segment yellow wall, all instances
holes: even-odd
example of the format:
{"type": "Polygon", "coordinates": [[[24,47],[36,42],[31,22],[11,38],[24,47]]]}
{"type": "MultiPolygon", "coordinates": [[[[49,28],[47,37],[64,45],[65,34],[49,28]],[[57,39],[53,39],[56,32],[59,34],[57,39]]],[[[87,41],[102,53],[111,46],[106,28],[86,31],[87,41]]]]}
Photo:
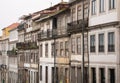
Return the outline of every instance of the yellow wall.
{"type": "Polygon", "coordinates": [[[10,36],[9,35],[9,31],[12,29],[8,27],[7,27],[2,30],[3,35],[2,33],[2,38],[10,36]]]}

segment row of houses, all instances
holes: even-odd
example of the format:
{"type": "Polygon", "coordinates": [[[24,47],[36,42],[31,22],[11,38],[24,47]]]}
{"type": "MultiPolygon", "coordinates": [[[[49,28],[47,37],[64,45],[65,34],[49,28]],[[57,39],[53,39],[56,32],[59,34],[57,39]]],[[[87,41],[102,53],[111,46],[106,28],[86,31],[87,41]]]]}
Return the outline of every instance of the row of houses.
{"type": "Polygon", "coordinates": [[[119,76],[120,78],[120,23],[119,25],[120,19],[120,11],[119,6],[120,0],[69,0],[69,2],[61,2],[53,6],[43,10],[39,11],[33,13],[28,15],[24,15],[20,17],[21,22],[12,24],[17,26],[12,26],[14,28],[10,28],[11,26],[9,26],[3,29],[3,34],[0,40],[0,64],[1,62],[0,71],[0,83],[119,83],[120,81],[119,76]]]}

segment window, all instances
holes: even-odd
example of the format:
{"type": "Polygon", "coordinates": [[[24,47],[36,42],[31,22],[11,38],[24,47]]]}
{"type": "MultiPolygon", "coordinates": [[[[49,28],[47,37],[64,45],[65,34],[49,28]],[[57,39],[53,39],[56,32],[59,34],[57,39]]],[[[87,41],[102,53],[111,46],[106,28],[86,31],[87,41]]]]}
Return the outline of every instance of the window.
{"type": "Polygon", "coordinates": [[[95,68],[91,68],[91,72],[92,82],[90,83],[96,83],[96,69],[95,68]]]}
{"type": "Polygon", "coordinates": [[[96,14],[96,0],[92,0],[92,7],[91,10],[92,8],[91,12],[93,16],[94,15],[96,14]]]}
{"type": "Polygon", "coordinates": [[[104,34],[99,34],[99,52],[104,52],[104,34]]]}
{"type": "Polygon", "coordinates": [[[35,53],[35,62],[36,64],[39,60],[38,59],[38,53],[35,53]]]}
{"type": "Polygon", "coordinates": [[[42,81],[42,66],[40,66],[40,81],[42,81]]]}
{"type": "Polygon", "coordinates": [[[100,83],[105,83],[105,69],[104,68],[100,68],[100,83]]]}
{"type": "Polygon", "coordinates": [[[76,76],[75,72],[76,74],[75,69],[74,65],[71,69],[71,83],[76,83],[76,77],[75,79],[76,76]]]}
{"type": "Polygon", "coordinates": [[[82,19],[82,9],[80,8],[82,8],[80,4],[77,8],[77,12],[78,10],[77,15],[77,19],[79,19],[77,20],[82,19]]]}
{"type": "Polygon", "coordinates": [[[50,29],[50,21],[47,21],[46,24],[47,29],[50,29]]]}
{"type": "Polygon", "coordinates": [[[64,79],[65,83],[68,83],[69,75],[69,69],[67,68],[65,68],[65,81],[64,79]]]}
{"type": "Polygon", "coordinates": [[[40,57],[42,57],[42,43],[40,46],[40,57]]]}
{"type": "Polygon", "coordinates": [[[81,83],[81,79],[82,81],[81,77],[82,78],[81,67],[77,67],[77,83],[81,83]]]}
{"type": "Polygon", "coordinates": [[[71,47],[73,55],[75,52],[75,38],[72,38],[71,43],[71,47]]]}
{"type": "Polygon", "coordinates": [[[48,67],[46,66],[45,74],[46,82],[44,83],[48,83],[48,67]]]}
{"type": "Polygon", "coordinates": [[[54,47],[55,49],[54,44],[53,42],[51,46],[52,47],[51,54],[53,58],[54,56],[54,47]]]}
{"type": "Polygon", "coordinates": [[[105,10],[105,6],[104,8],[105,4],[104,5],[105,1],[104,0],[100,0],[100,12],[104,12],[105,10]]]}
{"type": "Polygon", "coordinates": [[[46,33],[46,37],[49,38],[50,36],[50,29],[46,29],[48,30],[44,33],[46,33]]]}
{"type": "Polygon", "coordinates": [[[52,83],[54,83],[54,76],[55,72],[54,74],[55,71],[53,66],[52,68],[51,75],[52,79],[52,83]]]}
{"type": "Polygon", "coordinates": [[[48,57],[48,44],[45,44],[45,56],[48,57]]]}
{"type": "Polygon", "coordinates": [[[85,18],[88,17],[88,10],[89,12],[88,8],[89,9],[87,5],[86,6],[84,9],[84,14],[85,18]]]}
{"type": "Polygon", "coordinates": [[[90,38],[90,52],[95,52],[95,35],[91,35],[90,38]]]}
{"type": "Polygon", "coordinates": [[[108,35],[108,52],[114,52],[115,50],[115,44],[114,40],[115,40],[114,36],[114,32],[109,32],[108,35]]]}
{"type": "Polygon", "coordinates": [[[75,21],[76,13],[76,9],[74,7],[72,10],[72,21],[75,21]]]}
{"type": "Polygon", "coordinates": [[[33,63],[35,63],[35,53],[33,53],[33,63]]]}
{"type": "Polygon", "coordinates": [[[64,52],[63,46],[63,42],[60,42],[60,55],[63,56],[64,54],[64,53],[63,50],[64,52]]]}
{"type": "Polygon", "coordinates": [[[57,18],[53,18],[52,22],[53,28],[53,29],[57,29],[57,18]]]}
{"type": "Polygon", "coordinates": [[[115,83],[115,69],[109,69],[109,80],[110,78],[109,83],[115,83]]]}
{"type": "Polygon", "coordinates": [[[58,56],[58,54],[59,42],[56,42],[55,45],[55,56],[58,56]]]}
{"type": "Polygon", "coordinates": [[[81,54],[81,37],[77,37],[77,54],[81,54]]]}
{"type": "Polygon", "coordinates": [[[59,83],[59,80],[58,75],[59,77],[58,72],[59,72],[58,67],[52,67],[51,75],[52,79],[51,81],[53,81],[50,83],[59,83]],[[54,78],[54,76],[55,76],[55,77],[54,78]]]}
{"type": "Polygon", "coordinates": [[[68,56],[69,50],[67,49],[69,49],[68,45],[69,45],[68,41],[65,41],[65,56],[68,56]]]}
{"type": "Polygon", "coordinates": [[[109,9],[114,9],[115,7],[115,0],[109,0],[109,9]]]}

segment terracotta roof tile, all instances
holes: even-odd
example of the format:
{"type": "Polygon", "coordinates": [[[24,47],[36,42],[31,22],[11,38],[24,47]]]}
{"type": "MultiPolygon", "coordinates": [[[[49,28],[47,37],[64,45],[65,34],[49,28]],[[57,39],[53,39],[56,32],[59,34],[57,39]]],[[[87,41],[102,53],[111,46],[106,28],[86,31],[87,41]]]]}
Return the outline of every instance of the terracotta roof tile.
{"type": "Polygon", "coordinates": [[[18,28],[16,27],[20,24],[18,23],[14,23],[8,26],[6,27],[8,28],[12,28],[10,29],[18,28]]]}

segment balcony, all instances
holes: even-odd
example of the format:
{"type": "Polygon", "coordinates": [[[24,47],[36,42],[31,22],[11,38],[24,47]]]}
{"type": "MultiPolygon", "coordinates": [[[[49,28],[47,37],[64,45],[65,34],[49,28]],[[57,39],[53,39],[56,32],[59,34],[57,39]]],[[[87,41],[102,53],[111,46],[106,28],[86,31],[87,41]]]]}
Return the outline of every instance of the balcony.
{"type": "Polygon", "coordinates": [[[53,29],[53,37],[57,38],[61,37],[68,36],[67,29],[66,27],[61,27],[63,28],[58,27],[57,29],[53,29]]]}
{"type": "Polygon", "coordinates": [[[37,49],[38,48],[37,43],[38,42],[25,42],[24,45],[24,49],[26,50],[33,49],[37,49]]]}
{"type": "Polygon", "coordinates": [[[24,50],[24,42],[19,42],[16,44],[16,48],[19,50],[24,50]]]}
{"type": "Polygon", "coordinates": [[[61,29],[61,27],[56,28],[58,29],[53,29],[52,33],[52,37],[55,38],[59,38],[68,36],[67,29],[64,25],[61,29]]]}
{"type": "Polygon", "coordinates": [[[16,46],[18,50],[25,50],[34,49],[38,49],[37,42],[20,42],[22,43],[17,43],[16,46]]]}
{"type": "Polygon", "coordinates": [[[46,30],[48,31],[43,31],[39,33],[38,34],[38,41],[49,39],[53,38],[52,37],[52,30],[46,30]]]}
{"type": "Polygon", "coordinates": [[[82,32],[82,27],[84,24],[85,29],[84,27],[84,31],[88,30],[86,29],[88,26],[88,20],[86,18],[83,22],[83,20],[72,21],[74,22],[68,23],[67,30],[67,31],[69,34],[82,32]]]}
{"type": "Polygon", "coordinates": [[[30,49],[38,49],[37,42],[30,42],[29,50],[30,49]]]}
{"type": "Polygon", "coordinates": [[[8,52],[7,50],[7,55],[10,56],[16,56],[17,54],[16,50],[9,50],[8,52]]]}

